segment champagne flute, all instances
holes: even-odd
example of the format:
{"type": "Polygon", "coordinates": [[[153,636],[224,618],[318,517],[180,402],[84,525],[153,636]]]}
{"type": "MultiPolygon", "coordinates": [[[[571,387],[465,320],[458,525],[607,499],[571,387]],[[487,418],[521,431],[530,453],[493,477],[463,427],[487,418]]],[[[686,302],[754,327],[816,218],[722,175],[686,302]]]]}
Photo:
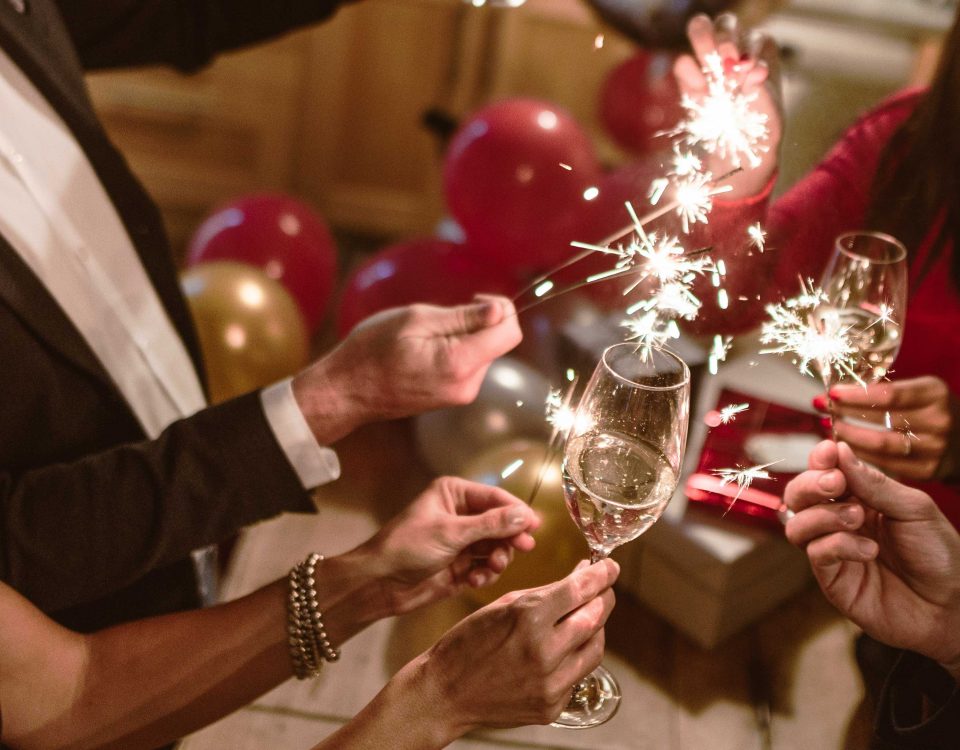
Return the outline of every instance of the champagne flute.
{"type": "MultiPolygon", "coordinates": [[[[569,512],[589,544],[592,564],[608,556],[614,548],[639,536],[659,519],[677,487],[685,447],[689,417],[689,369],[679,357],[667,350],[641,351],[633,343],[621,343],[606,348],[582,395],[564,451],[563,472],[564,495],[569,512]]],[[[610,672],[600,666],[574,686],[571,701],[553,725],[565,728],[586,728],[604,723],[616,713],[621,697],[619,686],[610,672]]]]}
{"type": "MultiPolygon", "coordinates": [[[[834,253],[824,272],[821,285],[827,299],[814,312],[818,327],[830,333],[840,333],[855,349],[857,354],[851,370],[864,383],[877,382],[886,376],[900,349],[907,301],[908,278],[905,246],[894,237],[880,232],[857,231],[842,234],[836,239],[834,253]]],[[[823,365],[820,369],[829,405],[829,391],[834,382],[832,369],[823,365]]]]}

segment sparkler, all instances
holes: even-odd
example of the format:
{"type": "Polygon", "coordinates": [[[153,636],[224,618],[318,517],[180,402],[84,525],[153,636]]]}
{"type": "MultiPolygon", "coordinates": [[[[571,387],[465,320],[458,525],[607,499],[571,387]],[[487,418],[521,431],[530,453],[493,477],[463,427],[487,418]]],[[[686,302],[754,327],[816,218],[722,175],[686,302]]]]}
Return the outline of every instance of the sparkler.
{"type": "Polygon", "coordinates": [[[715,52],[706,55],[703,71],[707,90],[701,99],[684,94],[681,104],[688,114],[671,133],[681,135],[682,142],[729,160],[735,166],[740,167],[744,158],[752,166],[759,166],[762,154],[769,149],[766,142],[769,135],[768,116],[764,113],[756,111],[752,106],[758,97],[758,93],[744,94],[741,81],[726,76],[721,56],[715,52]]]}
{"type": "Polygon", "coordinates": [[[749,410],[749,403],[741,403],[739,404],[732,404],[722,408],[719,413],[719,422],[722,424],[729,424],[735,420],[738,415],[749,410]]]}
{"type": "Polygon", "coordinates": [[[578,422],[575,408],[571,406],[573,398],[579,378],[573,370],[568,369],[566,375],[568,383],[566,390],[552,389],[547,396],[545,409],[547,422],[553,427],[536,480],[532,488],[527,501],[531,506],[543,482],[553,458],[554,453],[565,440],[569,433],[575,426],[589,429],[589,424],[585,422],[578,422]]]}
{"type": "Polygon", "coordinates": [[[760,353],[790,353],[796,355],[800,371],[805,374],[812,374],[809,365],[814,362],[827,389],[831,373],[835,373],[841,378],[849,376],[865,388],[865,383],[856,372],[859,351],[850,336],[851,326],[843,326],[835,314],[825,313],[818,309],[827,299],[823,291],[809,281],[801,285],[801,294],[776,305],[768,305],[766,309],[770,319],[762,325],[760,342],[764,344],[776,344],[774,348],[763,349],[760,353]]]}
{"type": "Polygon", "coordinates": [[[756,479],[771,479],[767,468],[782,461],[782,459],[765,464],[746,468],[741,466],[734,468],[714,469],[713,473],[722,479],[721,485],[727,485],[735,482],[739,489],[727,510],[727,512],[736,504],[743,492],[749,488],[756,479]]]}

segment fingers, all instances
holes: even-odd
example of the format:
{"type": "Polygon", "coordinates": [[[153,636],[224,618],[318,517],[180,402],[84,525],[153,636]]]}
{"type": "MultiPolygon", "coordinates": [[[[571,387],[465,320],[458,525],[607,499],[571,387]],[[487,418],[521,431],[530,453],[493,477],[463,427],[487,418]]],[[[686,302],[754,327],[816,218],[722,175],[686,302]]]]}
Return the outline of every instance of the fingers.
{"type": "Polygon", "coordinates": [[[838,459],[837,446],[834,441],[824,440],[817,444],[811,452],[808,458],[808,465],[810,470],[827,470],[838,466],[838,459]]]}
{"type": "Polygon", "coordinates": [[[847,483],[844,475],[839,469],[829,469],[825,470],[809,470],[797,476],[788,483],[784,495],[784,502],[790,510],[798,514],[802,511],[813,506],[829,501],[843,494],[847,489],[847,483]]]}
{"type": "Polygon", "coordinates": [[[892,456],[886,453],[876,453],[858,449],[855,455],[862,461],[884,472],[901,480],[910,480],[914,481],[930,479],[935,476],[939,463],[938,459],[920,456],[892,456]]]}
{"type": "Polygon", "coordinates": [[[690,93],[704,92],[706,88],[706,84],[700,64],[690,55],[681,55],[674,61],[673,71],[681,90],[690,93]]]}
{"type": "Polygon", "coordinates": [[[861,563],[871,561],[877,557],[879,550],[878,544],[872,539],[849,532],[837,532],[815,539],[809,543],[806,550],[809,559],[818,577],[821,581],[832,578],[835,568],[845,562],[861,563]]]}
{"type": "Polygon", "coordinates": [[[714,31],[714,26],[709,17],[703,14],[697,14],[690,19],[687,25],[687,35],[694,53],[701,67],[704,65],[709,55],[717,52],[717,46],[714,31]]]}
{"type": "Polygon", "coordinates": [[[894,481],[880,471],[869,466],[858,458],[847,444],[841,442],[838,447],[840,468],[846,478],[848,489],[867,506],[882,513],[889,519],[905,521],[926,519],[936,514],[936,507],[930,497],[925,494],[894,481]]]}
{"type": "Polygon", "coordinates": [[[608,588],[582,606],[570,613],[557,624],[556,633],[563,649],[578,649],[604,627],[615,606],[615,595],[612,589],[608,588]]]}
{"type": "Polygon", "coordinates": [[[452,519],[458,546],[463,549],[483,540],[515,540],[520,549],[532,549],[534,545],[533,539],[527,534],[539,526],[539,518],[530,507],[518,501],[518,504],[509,507],[492,509],[476,515],[458,516],[452,519]]]}
{"type": "Polygon", "coordinates": [[[576,569],[564,579],[546,587],[543,605],[544,609],[544,616],[556,622],[593,599],[612,586],[619,574],[620,567],[614,560],[606,559],[587,567],[576,569]]]}
{"type": "Polygon", "coordinates": [[[864,524],[865,516],[863,507],[856,503],[824,503],[807,508],[790,519],[785,526],[785,532],[788,540],[796,546],[803,548],[815,539],[832,533],[857,530],[864,524]]]}
{"type": "Polygon", "coordinates": [[[879,410],[904,410],[917,409],[935,403],[946,403],[949,393],[946,383],[939,378],[932,376],[925,376],[917,378],[873,384],[865,388],[855,385],[835,386],[830,389],[830,397],[842,406],[856,406],[879,410]]]}
{"type": "Polygon", "coordinates": [[[840,421],[836,421],[834,426],[838,439],[847,443],[858,452],[863,451],[901,458],[912,455],[940,457],[947,442],[942,438],[931,436],[927,439],[919,440],[902,431],[862,426],[840,421]]]}

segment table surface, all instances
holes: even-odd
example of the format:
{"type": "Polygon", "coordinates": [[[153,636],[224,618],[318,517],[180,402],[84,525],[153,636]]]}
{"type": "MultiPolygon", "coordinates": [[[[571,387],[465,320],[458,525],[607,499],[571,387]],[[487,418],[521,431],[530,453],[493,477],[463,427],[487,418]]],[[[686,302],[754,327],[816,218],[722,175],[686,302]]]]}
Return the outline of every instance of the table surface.
{"type": "MultiPolygon", "coordinates": [[[[600,728],[577,732],[538,727],[477,733],[451,745],[458,750],[505,748],[601,748],[643,750],[854,750],[865,747],[868,724],[859,708],[863,690],[851,653],[856,629],[838,615],[812,587],[709,653],[694,645],[628,595],[621,594],[607,628],[606,664],[617,676],[625,694],[619,714],[600,728]]],[[[379,524],[406,504],[432,477],[414,456],[412,432],[406,421],[365,428],[338,445],[343,471],[342,479],[317,491],[318,515],[287,515],[247,531],[238,544],[224,585],[226,598],[237,597],[281,575],[311,550],[336,555],[368,537],[379,524]]],[[[471,607],[458,599],[394,620],[379,622],[344,645],[341,662],[328,666],[316,681],[300,683],[292,679],[249,706],[183,741],[182,750],[307,749],[343,724],[365,704],[403,663],[424,649],[471,607]]]]}

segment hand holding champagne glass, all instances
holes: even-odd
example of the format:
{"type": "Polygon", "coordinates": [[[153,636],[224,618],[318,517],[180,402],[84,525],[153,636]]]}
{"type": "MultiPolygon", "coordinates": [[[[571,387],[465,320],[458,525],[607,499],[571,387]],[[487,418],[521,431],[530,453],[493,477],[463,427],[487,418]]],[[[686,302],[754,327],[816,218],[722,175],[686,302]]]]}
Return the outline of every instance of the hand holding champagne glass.
{"type": "MultiPolygon", "coordinates": [[[[658,520],[676,490],[684,454],[689,418],[689,370],[683,361],[672,352],[639,350],[634,343],[622,343],[606,348],[583,394],[564,450],[563,477],[565,499],[571,516],[589,542],[592,563],[607,557],[614,548],[641,535],[658,520]]],[[[620,691],[614,677],[601,666],[574,687],[572,700],[553,726],[581,728],[599,725],[613,716],[620,702],[620,691]]]]}

